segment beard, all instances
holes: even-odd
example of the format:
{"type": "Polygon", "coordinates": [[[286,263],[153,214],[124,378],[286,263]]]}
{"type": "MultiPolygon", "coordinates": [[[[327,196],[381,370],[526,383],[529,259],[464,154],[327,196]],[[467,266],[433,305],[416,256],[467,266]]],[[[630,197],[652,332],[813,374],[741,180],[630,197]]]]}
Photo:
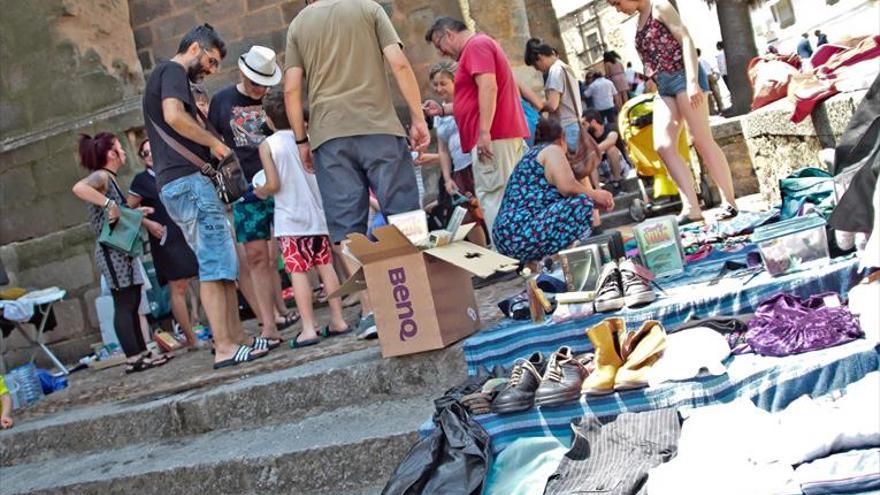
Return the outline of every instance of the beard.
{"type": "Polygon", "coordinates": [[[197,83],[201,82],[204,78],[206,74],[205,68],[198,59],[193,66],[188,67],[187,72],[188,79],[193,83],[197,83]]]}

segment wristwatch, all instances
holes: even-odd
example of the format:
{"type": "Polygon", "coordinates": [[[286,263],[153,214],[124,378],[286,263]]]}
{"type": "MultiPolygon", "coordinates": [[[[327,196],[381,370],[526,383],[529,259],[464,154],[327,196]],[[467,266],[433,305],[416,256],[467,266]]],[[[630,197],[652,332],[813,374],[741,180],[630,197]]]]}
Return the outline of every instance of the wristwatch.
{"type": "Polygon", "coordinates": [[[304,137],[305,138],[295,140],[295,143],[298,145],[307,143],[309,140],[308,136],[304,137]]]}

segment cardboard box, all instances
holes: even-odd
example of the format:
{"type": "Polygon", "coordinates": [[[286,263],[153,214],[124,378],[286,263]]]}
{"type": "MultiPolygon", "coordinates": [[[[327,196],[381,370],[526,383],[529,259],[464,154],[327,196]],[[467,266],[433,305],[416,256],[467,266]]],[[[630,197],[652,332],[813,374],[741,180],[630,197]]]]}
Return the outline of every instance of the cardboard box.
{"type": "Polygon", "coordinates": [[[473,275],[484,277],[517,264],[516,260],[462,240],[473,226],[462,226],[449,244],[420,251],[395,225],[376,228],[372,233],[378,242],[371,242],[365,235],[350,234],[347,249],[363,266],[337,290],[331,296],[342,296],[366,288],[373,306],[382,354],[385,358],[443,348],[477,331],[480,327],[480,317],[471,280],[473,275]]]}

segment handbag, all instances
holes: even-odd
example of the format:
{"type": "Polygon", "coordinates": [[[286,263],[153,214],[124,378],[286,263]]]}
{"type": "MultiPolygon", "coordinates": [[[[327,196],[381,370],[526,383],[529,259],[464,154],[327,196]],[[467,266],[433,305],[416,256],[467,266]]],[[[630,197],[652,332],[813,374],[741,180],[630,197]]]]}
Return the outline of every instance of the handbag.
{"type": "MultiPolygon", "coordinates": [[[[143,211],[126,207],[118,204],[119,214],[117,220],[111,223],[106,217],[99,236],[98,241],[102,246],[112,248],[131,257],[137,257],[143,253],[143,245],[146,240],[146,233],[142,223],[145,215],[143,211]]],[[[124,197],[115,181],[110,179],[120,197],[124,197]]]]}
{"type": "MultiPolygon", "coordinates": [[[[199,169],[201,173],[211,179],[219,197],[226,204],[234,203],[243,197],[248,190],[248,184],[245,178],[244,172],[235,153],[231,152],[215,165],[212,161],[203,160],[168,134],[151,119],[151,123],[163,141],[169,146],[199,169]]],[[[219,135],[200,110],[197,110],[208,131],[220,139],[219,135]]]]}

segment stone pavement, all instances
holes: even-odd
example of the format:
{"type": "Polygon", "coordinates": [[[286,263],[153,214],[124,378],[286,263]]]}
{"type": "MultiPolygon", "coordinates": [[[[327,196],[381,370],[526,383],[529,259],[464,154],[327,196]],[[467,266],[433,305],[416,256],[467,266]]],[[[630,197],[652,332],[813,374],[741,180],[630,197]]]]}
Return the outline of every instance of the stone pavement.
{"type": "MultiPolygon", "coordinates": [[[[74,373],[68,377],[69,385],[67,389],[52,394],[30,408],[20,411],[15,418],[18,422],[80,406],[112,401],[138,402],[172,395],[235,381],[239,379],[294,367],[313,361],[378,346],[378,340],[365,341],[356,339],[353,334],[327,339],[317,346],[292,350],[285,345],[273,351],[266,357],[249,364],[218,370],[212,370],[213,357],[207,347],[194,352],[178,351],[174,359],[164,366],[142,372],[124,375],[123,366],[97,371],[89,369],[74,373]]],[[[517,292],[524,285],[517,279],[505,281],[476,290],[477,298],[484,328],[491,327],[504,317],[495,304],[500,300],[517,292]]],[[[346,320],[355,325],[359,312],[359,306],[344,309],[346,320]]],[[[329,307],[323,306],[315,309],[317,322],[329,321],[329,307]]],[[[297,323],[281,333],[287,338],[293,338],[301,329],[301,324],[297,323]]],[[[249,320],[244,323],[246,332],[255,335],[258,331],[256,320],[249,320]]]]}

